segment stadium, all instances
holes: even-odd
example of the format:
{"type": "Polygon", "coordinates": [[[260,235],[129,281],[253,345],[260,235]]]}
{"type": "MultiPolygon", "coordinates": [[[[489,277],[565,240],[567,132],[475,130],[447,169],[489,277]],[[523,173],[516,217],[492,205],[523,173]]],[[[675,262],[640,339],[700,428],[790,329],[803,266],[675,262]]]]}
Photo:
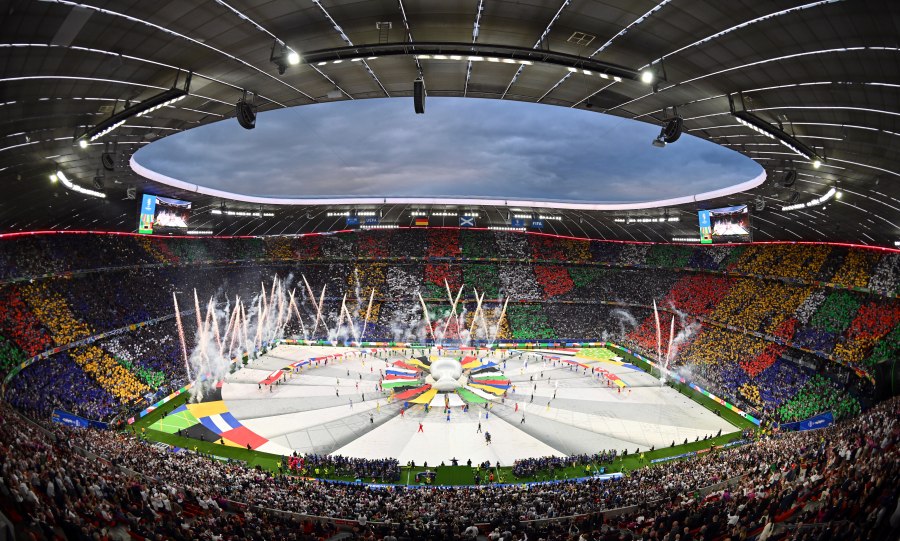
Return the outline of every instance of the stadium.
{"type": "Polygon", "coordinates": [[[721,541],[900,540],[900,154],[898,118],[900,6],[891,1],[829,0],[707,3],[699,0],[370,1],[198,0],[143,2],[12,0],[0,20],[0,540],[99,539],[721,541]]]}

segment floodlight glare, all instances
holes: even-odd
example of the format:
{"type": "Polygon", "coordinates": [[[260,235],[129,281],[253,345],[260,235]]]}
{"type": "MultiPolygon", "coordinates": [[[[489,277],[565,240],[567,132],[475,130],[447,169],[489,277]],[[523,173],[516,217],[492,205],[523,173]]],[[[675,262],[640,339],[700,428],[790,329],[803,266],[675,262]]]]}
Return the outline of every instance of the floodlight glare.
{"type": "Polygon", "coordinates": [[[646,84],[651,84],[654,80],[654,75],[652,71],[648,70],[644,70],[641,74],[641,81],[646,84]]]}
{"type": "Polygon", "coordinates": [[[85,139],[80,139],[78,143],[79,147],[83,149],[87,148],[88,146],[88,141],[85,139]]]}
{"type": "Polygon", "coordinates": [[[182,89],[177,87],[178,81],[176,77],[176,86],[127,107],[123,110],[109,117],[87,130],[79,144],[83,148],[87,147],[87,142],[92,142],[103,137],[124,124],[129,119],[133,117],[139,117],[151,112],[179,101],[188,96],[191,81],[192,73],[188,72],[182,89]]]}
{"type": "Polygon", "coordinates": [[[51,174],[50,177],[51,182],[56,183],[58,180],[58,178],[56,174],[51,174]]]}
{"type": "Polygon", "coordinates": [[[289,64],[292,65],[296,65],[300,63],[300,56],[297,52],[293,51],[290,51],[287,58],[289,64]]]}
{"type": "Polygon", "coordinates": [[[821,166],[821,161],[818,159],[817,159],[813,161],[813,167],[817,169],[821,166]]]}
{"type": "Polygon", "coordinates": [[[106,194],[102,192],[88,189],[76,184],[72,183],[62,171],[57,171],[56,174],[51,176],[51,180],[55,177],[59,179],[66,188],[72,191],[98,198],[105,198],[106,194]]]}
{"type": "Polygon", "coordinates": [[[841,199],[842,197],[842,192],[839,191],[835,193],[835,198],[837,199],[841,199]]]}

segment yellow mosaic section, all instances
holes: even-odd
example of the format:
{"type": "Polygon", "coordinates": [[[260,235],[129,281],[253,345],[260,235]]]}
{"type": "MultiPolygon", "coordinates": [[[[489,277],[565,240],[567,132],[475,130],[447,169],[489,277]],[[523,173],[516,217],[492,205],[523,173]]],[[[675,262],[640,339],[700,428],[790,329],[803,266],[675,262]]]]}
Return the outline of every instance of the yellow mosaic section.
{"type": "Polygon", "coordinates": [[[862,250],[850,250],[846,256],[839,270],[830,281],[848,287],[867,287],[871,274],[871,270],[878,261],[880,254],[875,252],[862,250]]]}
{"type": "MultiPolygon", "coordinates": [[[[87,337],[93,334],[89,326],[76,318],[63,297],[49,289],[45,284],[32,284],[22,289],[23,296],[39,320],[50,330],[56,344],[65,345],[87,337]]],[[[112,356],[96,346],[88,346],[72,349],[70,354],[74,361],[90,376],[112,395],[121,401],[131,401],[149,391],[149,387],[142,383],[129,371],[117,363],[112,356]]]]}

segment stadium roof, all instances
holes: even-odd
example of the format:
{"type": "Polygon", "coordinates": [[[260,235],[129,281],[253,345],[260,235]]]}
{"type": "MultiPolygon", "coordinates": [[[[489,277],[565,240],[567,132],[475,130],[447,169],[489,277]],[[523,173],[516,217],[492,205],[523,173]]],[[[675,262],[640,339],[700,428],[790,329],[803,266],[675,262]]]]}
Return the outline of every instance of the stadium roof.
{"type": "Polygon", "coordinates": [[[828,240],[892,246],[900,239],[900,7],[895,1],[791,1],[613,0],[321,1],[177,0],[139,1],[12,1],[0,19],[0,231],[77,228],[135,230],[138,201],[126,198],[128,188],[194,201],[193,227],[223,234],[285,234],[341,228],[341,217],[328,216],[348,205],[273,207],[244,203],[166,186],[136,175],[129,166],[130,156],[141,146],[172,133],[233,116],[244,91],[254,92],[259,111],[338,100],[412,96],[414,80],[421,76],[430,96],[463,96],[536,102],[637,119],[661,125],[677,111],[689,133],[732,147],[760,162],[769,176],[761,186],[737,194],[658,209],[607,211],[579,209],[542,210],[517,204],[366,203],[365,207],[381,213],[383,223],[409,224],[411,210],[479,211],[482,225],[504,226],[515,212],[560,216],[546,223],[546,232],[596,238],[661,241],[697,236],[696,209],[749,203],[754,209],[755,240],[828,240]],[[187,71],[193,71],[188,97],[145,116],[134,116],[83,149],[76,142],[111,115],[184,82],[187,71]],[[731,114],[731,104],[804,145],[796,151],[740,122],[731,114]],[[84,188],[93,188],[95,176],[108,197],[100,199],[52,185],[48,178],[56,169],[84,188]],[[260,218],[212,214],[224,204],[231,210],[274,213],[260,218]],[[664,217],[681,217],[679,222],[623,223],[624,217],[664,217]],[[783,212],[792,201],[802,204],[840,192],[822,204],[783,212]],[[798,172],[792,188],[781,185],[787,170],[798,172]],[[103,152],[112,154],[110,172],[100,163],[103,152]],[[652,85],[640,80],[645,69],[656,75],[652,85]],[[291,50],[300,54],[300,64],[287,62],[291,50]]]}

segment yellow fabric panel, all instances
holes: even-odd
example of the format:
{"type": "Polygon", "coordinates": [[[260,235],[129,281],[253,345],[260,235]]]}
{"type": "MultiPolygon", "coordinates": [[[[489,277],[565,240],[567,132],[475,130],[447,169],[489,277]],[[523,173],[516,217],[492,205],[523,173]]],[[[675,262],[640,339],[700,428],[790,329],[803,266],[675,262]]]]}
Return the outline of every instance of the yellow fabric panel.
{"type": "Polygon", "coordinates": [[[213,415],[225,413],[228,409],[224,402],[220,400],[218,401],[208,402],[196,404],[187,404],[186,407],[196,418],[207,417],[213,415]]]}
{"type": "Polygon", "coordinates": [[[475,388],[491,393],[498,396],[503,395],[505,391],[504,389],[500,389],[492,386],[472,383],[468,386],[475,388]]]}
{"type": "Polygon", "coordinates": [[[436,395],[438,391],[435,389],[430,389],[418,397],[408,402],[412,403],[421,404],[426,404],[431,402],[436,395]]]}

